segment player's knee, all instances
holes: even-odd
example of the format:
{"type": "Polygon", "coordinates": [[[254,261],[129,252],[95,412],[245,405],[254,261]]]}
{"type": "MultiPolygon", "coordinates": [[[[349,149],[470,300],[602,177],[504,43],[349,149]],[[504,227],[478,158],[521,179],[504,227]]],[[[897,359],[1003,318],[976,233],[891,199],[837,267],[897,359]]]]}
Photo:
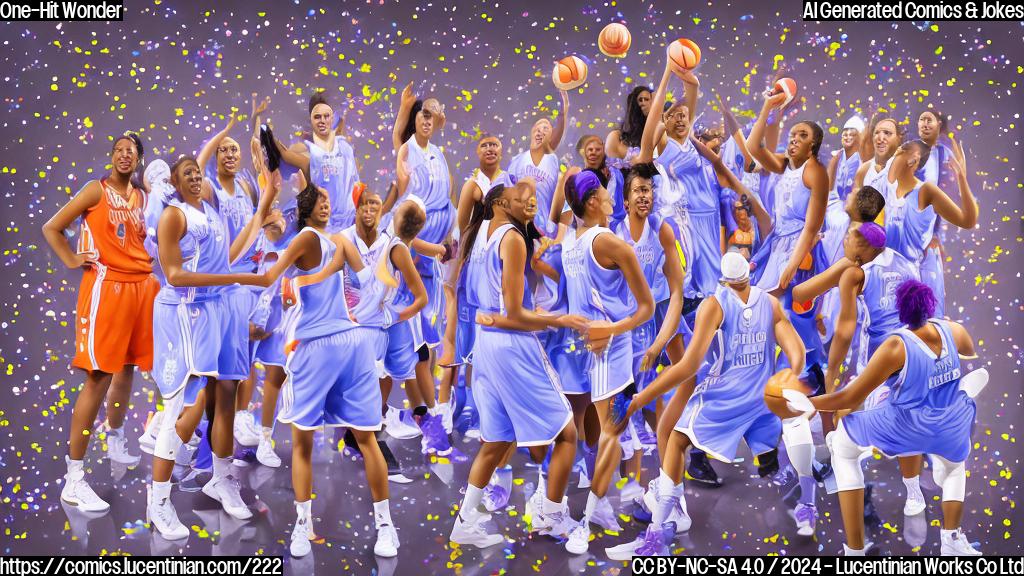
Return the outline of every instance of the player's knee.
{"type": "Polygon", "coordinates": [[[864,488],[864,478],[859,459],[863,449],[851,440],[844,427],[840,425],[839,429],[830,434],[827,440],[832,456],[832,465],[838,490],[843,491],[855,490],[864,488]]]}
{"type": "Polygon", "coordinates": [[[951,462],[934,454],[932,458],[933,478],[942,489],[942,501],[964,501],[966,484],[966,471],[965,462],[951,462]]]}

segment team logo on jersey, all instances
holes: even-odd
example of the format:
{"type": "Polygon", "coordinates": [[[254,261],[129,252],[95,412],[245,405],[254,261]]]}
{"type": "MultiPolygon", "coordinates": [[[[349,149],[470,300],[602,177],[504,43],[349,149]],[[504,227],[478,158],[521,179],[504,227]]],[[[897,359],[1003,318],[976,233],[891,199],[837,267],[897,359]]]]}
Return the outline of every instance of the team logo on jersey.
{"type": "Polygon", "coordinates": [[[116,236],[119,240],[123,247],[125,241],[126,235],[126,228],[124,222],[117,224],[116,231],[116,236]]]}
{"type": "Polygon", "coordinates": [[[752,308],[745,308],[742,313],[743,322],[745,328],[749,328],[753,314],[752,308]]]}

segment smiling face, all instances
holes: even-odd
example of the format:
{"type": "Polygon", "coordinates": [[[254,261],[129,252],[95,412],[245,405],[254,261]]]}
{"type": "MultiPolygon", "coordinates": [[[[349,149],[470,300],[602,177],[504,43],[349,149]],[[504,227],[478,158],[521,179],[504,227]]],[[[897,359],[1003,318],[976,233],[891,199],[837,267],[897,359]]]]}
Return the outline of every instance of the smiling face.
{"type": "Polygon", "coordinates": [[[321,103],[315,106],[310,114],[311,125],[314,132],[319,137],[324,138],[328,138],[333,122],[333,110],[329,105],[321,103]]]}
{"type": "Polygon", "coordinates": [[[229,176],[233,176],[238,173],[240,169],[241,149],[237,141],[229,137],[225,137],[221,142],[216,151],[217,159],[217,166],[218,174],[229,176]]]}
{"type": "Polygon", "coordinates": [[[625,201],[626,207],[630,214],[642,218],[649,216],[653,207],[653,198],[654,194],[652,180],[637,176],[630,181],[630,188],[628,196],[625,201]]]}
{"type": "Polygon", "coordinates": [[[683,140],[688,137],[690,128],[690,117],[688,108],[684,105],[678,104],[669,109],[664,116],[664,122],[666,129],[666,133],[675,140],[683,140]]]}
{"type": "Polygon", "coordinates": [[[317,186],[318,196],[317,201],[311,214],[308,220],[313,226],[321,228],[325,227],[329,222],[331,210],[331,206],[328,193],[323,189],[317,186]]]}
{"type": "Polygon", "coordinates": [[[134,172],[138,165],[139,160],[138,151],[134,141],[127,137],[123,137],[116,142],[111,155],[111,162],[114,170],[119,174],[127,178],[134,172]]]}
{"type": "Polygon", "coordinates": [[[530,136],[530,144],[531,150],[535,150],[544,146],[553,131],[553,127],[550,121],[545,118],[536,121],[531,129],[530,136]]]}
{"type": "Polygon", "coordinates": [[[789,159],[797,162],[805,160],[811,156],[814,145],[814,135],[811,126],[805,123],[798,123],[791,128],[789,135],[789,139],[786,154],[789,159]]]}
{"type": "Polygon", "coordinates": [[[488,168],[496,166],[500,164],[502,153],[502,147],[500,142],[497,137],[489,136],[480,140],[477,145],[476,152],[478,157],[479,163],[482,168],[488,168]]]}
{"type": "Polygon", "coordinates": [[[171,183],[173,184],[184,201],[191,203],[198,203],[201,198],[203,175],[197,163],[194,160],[190,159],[180,163],[172,174],[171,183]]]}
{"type": "Polygon", "coordinates": [[[853,128],[843,129],[841,136],[841,143],[844,149],[849,151],[857,144],[860,134],[858,130],[853,128]]]}
{"type": "Polygon", "coordinates": [[[884,119],[876,125],[873,136],[875,159],[876,163],[884,163],[895,154],[900,138],[898,132],[896,123],[890,119],[884,119]]]}

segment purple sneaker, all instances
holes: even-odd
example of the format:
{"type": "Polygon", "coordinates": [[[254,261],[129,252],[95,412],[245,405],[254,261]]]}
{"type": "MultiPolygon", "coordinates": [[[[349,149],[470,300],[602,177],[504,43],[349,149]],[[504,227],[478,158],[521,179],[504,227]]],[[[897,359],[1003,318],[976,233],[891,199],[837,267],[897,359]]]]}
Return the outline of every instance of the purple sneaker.
{"type": "Polygon", "coordinates": [[[817,511],[815,506],[802,503],[799,503],[794,512],[794,517],[797,528],[797,533],[801,536],[813,536],[815,529],[817,517],[817,511]]]}
{"type": "Polygon", "coordinates": [[[424,419],[422,427],[424,436],[426,452],[435,453],[440,456],[446,456],[452,452],[452,448],[447,435],[444,431],[442,417],[441,415],[428,415],[424,419]]]}
{"type": "Polygon", "coordinates": [[[669,554],[669,546],[675,535],[675,525],[671,522],[666,522],[659,528],[652,525],[648,526],[644,534],[643,541],[636,549],[634,553],[635,556],[664,556],[669,554]]]}
{"type": "Polygon", "coordinates": [[[484,488],[483,503],[488,512],[494,512],[505,508],[509,502],[510,496],[510,492],[500,485],[494,484],[490,484],[484,488]]]}

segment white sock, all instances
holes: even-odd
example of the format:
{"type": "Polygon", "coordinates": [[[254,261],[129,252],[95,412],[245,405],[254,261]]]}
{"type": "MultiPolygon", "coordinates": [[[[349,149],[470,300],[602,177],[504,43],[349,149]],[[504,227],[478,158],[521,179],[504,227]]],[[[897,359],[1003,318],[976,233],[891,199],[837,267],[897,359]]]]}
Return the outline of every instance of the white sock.
{"type": "Polygon", "coordinates": [[[267,427],[263,426],[261,429],[262,433],[264,439],[269,442],[272,438],[273,428],[271,427],[267,427]]]}
{"type": "Polygon", "coordinates": [[[374,503],[373,502],[375,526],[378,529],[386,525],[392,525],[392,520],[391,518],[388,498],[374,503]]]}
{"type": "Polygon", "coordinates": [[[538,485],[537,490],[542,494],[546,494],[546,476],[542,467],[538,471],[538,485]]]}
{"type": "Polygon", "coordinates": [[[428,414],[432,416],[436,416],[440,414],[441,413],[441,409],[439,404],[435,404],[435,406],[431,408],[428,408],[428,414]]]}
{"type": "Polygon", "coordinates": [[[545,497],[543,501],[543,513],[546,515],[550,515],[562,511],[563,509],[562,503],[558,502],[557,503],[550,500],[545,497]]]}
{"type": "Polygon", "coordinates": [[[858,549],[853,549],[848,546],[844,544],[844,556],[866,556],[866,548],[858,549]]]}
{"type": "Polygon", "coordinates": [[[511,490],[513,477],[512,466],[506,466],[495,471],[496,483],[507,491],[511,490]]]}
{"type": "Polygon", "coordinates": [[[592,491],[588,493],[588,497],[584,512],[582,522],[589,522],[598,504],[601,499],[592,491]]]}
{"type": "Polygon", "coordinates": [[[217,481],[228,476],[232,460],[231,457],[222,458],[215,455],[213,457],[213,476],[211,481],[217,481]]]}
{"type": "Polygon", "coordinates": [[[662,468],[658,481],[657,505],[655,510],[652,511],[652,525],[659,528],[667,519],[682,496],[684,490],[684,486],[682,482],[676,484],[662,468]]]}
{"type": "Polygon", "coordinates": [[[111,427],[108,432],[108,435],[119,436],[123,436],[123,424],[121,427],[115,428],[111,427]]]}
{"type": "Polygon", "coordinates": [[[296,501],[295,502],[297,516],[307,518],[311,517],[311,500],[307,500],[302,502],[296,501]]]}
{"type": "Polygon", "coordinates": [[[169,498],[172,486],[170,481],[159,482],[154,480],[152,483],[152,494],[153,502],[159,504],[165,499],[169,498]]]}
{"type": "Polygon", "coordinates": [[[471,484],[467,484],[465,496],[461,506],[459,515],[464,521],[468,521],[471,512],[475,511],[480,504],[483,494],[483,489],[475,486],[471,484]]]}
{"type": "Polygon", "coordinates": [[[71,459],[70,457],[66,457],[67,470],[67,474],[70,476],[76,473],[84,473],[84,461],[71,459]]]}
{"type": "Polygon", "coordinates": [[[919,476],[915,476],[911,478],[903,478],[903,482],[907,490],[907,494],[908,498],[920,499],[919,496],[923,496],[920,487],[919,476]]]}

